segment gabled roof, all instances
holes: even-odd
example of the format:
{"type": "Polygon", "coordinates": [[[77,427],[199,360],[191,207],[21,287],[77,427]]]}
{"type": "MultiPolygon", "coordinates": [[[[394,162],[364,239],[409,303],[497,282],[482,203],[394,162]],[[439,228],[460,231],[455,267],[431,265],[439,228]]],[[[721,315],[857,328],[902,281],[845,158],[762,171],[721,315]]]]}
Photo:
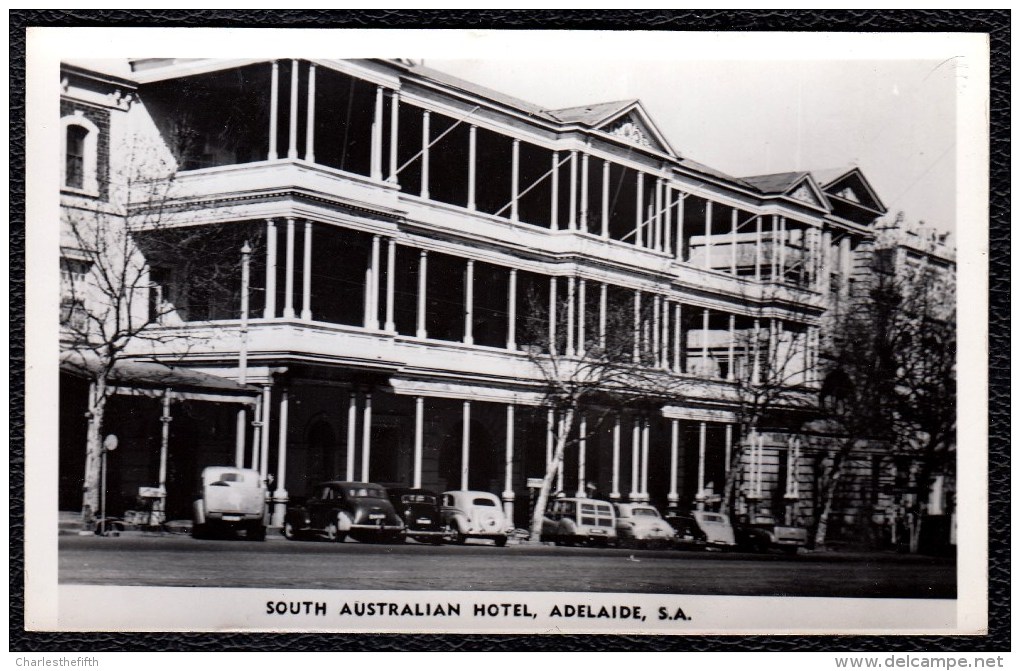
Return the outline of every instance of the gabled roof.
{"type": "Polygon", "coordinates": [[[802,171],[791,172],[752,176],[741,178],[744,182],[749,184],[766,196],[788,198],[808,205],[817,209],[828,211],[829,205],[826,196],[816,183],[810,172],[802,171]]]}
{"type": "Polygon", "coordinates": [[[821,187],[828,197],[837,198],[880,214],[885,214],[887,209],[858,166],[843,167],[812,171],[821,187]]]}
{"type": "Polygon", "coordinates": [[[580,123],[592,126],[597,126],[626,112],[630,107],[639,102],[636,98],[627,100],[597,103],[552,110],[548,110],[549,114],[560,121],[568,123],[580,123]]]}

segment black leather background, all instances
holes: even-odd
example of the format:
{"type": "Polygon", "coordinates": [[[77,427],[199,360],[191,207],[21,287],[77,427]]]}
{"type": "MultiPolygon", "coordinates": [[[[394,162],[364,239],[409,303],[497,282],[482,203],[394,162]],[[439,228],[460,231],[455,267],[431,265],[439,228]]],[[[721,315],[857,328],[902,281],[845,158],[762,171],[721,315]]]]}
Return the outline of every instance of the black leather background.
{"type": "MultiPolygon", "coordinates": [[[[10,140],[10,267],[11,289],[10,326],[11,395],[10,478],[10,651],[117,651],[140,650],[190,651],[363,650],[422,651],[612,650],[877,651],[1009,651],[1009,420],[1009,184],[1010,38],[1008,10],[954,11],[945,10],[849,11],[595,10],[577,11],[496,10],[480,11],[194,10],[10,10],[11,131],[10,140]],[[242,634],[112,634],[24,632],[23,625],[23,442],[24,248],[24,78],[25,30],[32,26],[191,26],[480,28],[509,29],[775,30],[913,32],[978,32],[990,34],[992,54],[991,158],[990,359],[990,635],[971,637],[693,637],[360,635],[242,634]]],[[[970,221],[959,225],[982,226],[982,221],[970,221]]]]}

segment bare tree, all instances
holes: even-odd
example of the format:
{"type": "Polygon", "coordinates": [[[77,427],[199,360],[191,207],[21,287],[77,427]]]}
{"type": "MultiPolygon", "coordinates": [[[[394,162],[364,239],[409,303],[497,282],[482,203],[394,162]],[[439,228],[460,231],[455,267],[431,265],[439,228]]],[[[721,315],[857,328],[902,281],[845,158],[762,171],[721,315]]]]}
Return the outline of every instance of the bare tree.
{"type": "MultiPolygon", "coordinates": [[[[955,442],[955,285],[949,265],[933,263],[924,253],[913,258],[894,239],[880,237],[871,253],[868,281],[834,314],[827,343],[827,362],[832,370],[822,391],[823,411],[839,430],[839,443],[823,478],[822,508],[815,532],[815,545],[824,545],[837,490],[848,456],[863,439],[883,443],[891,456],[907,456],[921,467],[916,475],[908,513],[911,548],[915,552],[933,474],[943,467],[951,467],[955,442]]],[[[903,223],[901,214],[894,226],[903,223]]]]}
{"type": "MultiPolygon", "coordinates": [[[[604,319],[585,330],[585,339],[573,338],[566,333],[568,326],[577,326],[570,312],[570,295],[556,298],[551,303],[532,291],[526,297],[524,316],[525,351],[543,383],[544,391],[543,406],[556,412],[561,419],[554,427],[554,448],[536,499],[530,530],[532,539],[540,538],[544,511],[567,449],[594,435],[608,418],[627,409],[644,408],[678,400],[683,391],[683,381],[656,365],[657,358],[650,345],[652,340],[648,326],[649,305],[616,297],[605,301],[604,319]],[[591,417],[586,435],[581,435],[581,412],[591,417]]],[[[574,278],[558,278],[571,284],[574,278]]]]}
{"type": "Polygon", "coordinates": [[[81,518],[86,529],[92,526],[99,504],[99,485],[103,427],[109,400],[115,391],[119,363],[132,355],[132,350],[145,341],[166,344],[173,340],[189,341],[197,336],[163,328],[165,322],[188,319],[167,294],[185,295],[199,285],[207,295],[229,295],[240,272],[240,249],[247,232],[216,226],[183,226],[179,210],[174,212],[176,163],[157,143],[140,137],[131,137],[104,175],[100,189],[104,197],[94,201],[76,199],[65,201],[62,211],[64,242],[61,260],[62,288],[61,317],[62,347],[69,362],[90,380],[89,416],[81,518]],[[155,265],[174,269],[176,284],[156,282],[155,265]]]}

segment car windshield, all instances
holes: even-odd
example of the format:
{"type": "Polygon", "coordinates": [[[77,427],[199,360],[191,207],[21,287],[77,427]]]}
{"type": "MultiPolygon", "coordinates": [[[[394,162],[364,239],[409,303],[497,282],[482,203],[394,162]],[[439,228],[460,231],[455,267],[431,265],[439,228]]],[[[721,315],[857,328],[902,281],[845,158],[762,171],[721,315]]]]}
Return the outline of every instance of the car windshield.
{"type": "Polygon", "coordinates": [[[701,518],[702,523],[720,524],[724,524],[724,519],[721,515],[711,514],[704,514],[701,518]]]}
{"type": "Polygon", "coordinates": [[[632,516],[642,516],[659,517],[658,513],[655,509],[651,508],[632,508],[632,516]]]}
{"type": "Polygon", "coordinates": [[[496,507],[496,503],[490,499],[486,498],[473,498],[472,504],[476,506],[483,506],[496,507]]]}
{"type": "Polygon", "coordinates": [[[406,494],[401,496],[401,502],[404,504],[421,504],[436,505],[436,499],[434,496],[425,494],[406,494]]]}
{"type": "Polygon", "coordinates": [[[350,486],[344,488],[348,497],[355,498],[385,498],[385,495],[382,489],[377,487],[361,486],[350,486]]]}

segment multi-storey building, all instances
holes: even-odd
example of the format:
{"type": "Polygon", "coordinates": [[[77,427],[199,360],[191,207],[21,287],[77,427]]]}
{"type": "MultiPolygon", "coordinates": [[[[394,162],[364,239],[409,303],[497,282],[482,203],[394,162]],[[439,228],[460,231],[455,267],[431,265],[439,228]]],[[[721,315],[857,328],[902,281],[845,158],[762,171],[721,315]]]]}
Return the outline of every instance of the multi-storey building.
{"type": "MultiPolygon", "coordinates": [[[[200,263],[178,264],[182,255],[201,258],[200,246],[147,257],[152,328],[177,338],[133,344],[134,356],[241,383],[259,394],[235,425],[232,410],[192,412],[195,427],[162,441],[180,488],[205,464],[234,462],[259,469],[271,481],[277,521],[287,501],[328,478],[404,483],[439,490],[469,488],[497,492],[520,526],[527,517],[528,479],[544,475],[557,414],[544,405],[544,382],[533,363],[535,322],[570,358],[599,343],[615,310],[631,310],[644,361],[674,377],[678,398],[647,411],[620,414],[568,451],[557,483],[562,491],[691,507],[720,493],[735,441],[747,440],[734,390],[739,376],[760,373],[765,357],[753,342],[786,349],[787,383],[809,396],[817,392],[819,327],[828,308],[850,293],[856,251],[886,210],[859,168],[735,178],[693,161],[671,145],[637,99],[550,110],[407,62],[378,60],[201,60],[139,59],[114,83],[133,96],[106,125],[65,108],[65,197],[100,184],[92,157],[142,143],[175,167],[172,187],[159,202],[141,203],[125,213],[140,237],[171,231],[208,229],[235,246],[237,264],[227,276],[205,277],[200,263]],[[251,280],[242,293],[242,264],[251,280]]],[[[764,425],[743,457],[748,467],[740,498],[780,513],[792,502],[798,518],[810,519],[817,472],[813,441],[796,437],[796,407],[781,422],[764,425]]],[[[134,470],[121,472],[124,491],[153,482],[159,452],[148,437],[132,444],[134,470]]]]}

